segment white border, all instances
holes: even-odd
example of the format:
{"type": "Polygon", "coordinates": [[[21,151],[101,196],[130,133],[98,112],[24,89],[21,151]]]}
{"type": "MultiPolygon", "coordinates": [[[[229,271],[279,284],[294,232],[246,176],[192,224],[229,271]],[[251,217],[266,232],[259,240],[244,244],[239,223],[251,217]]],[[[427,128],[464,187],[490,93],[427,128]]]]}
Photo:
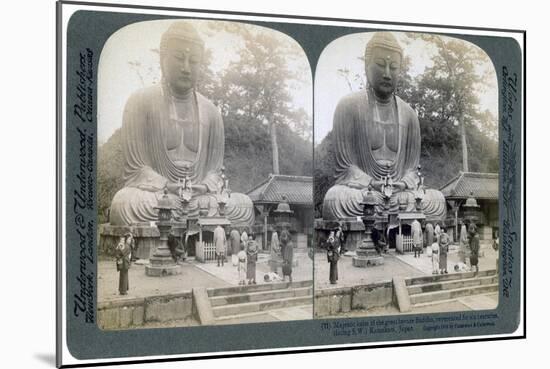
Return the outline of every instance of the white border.
{"type": "MultiPolygon", "coordinates": [[[[319,24],[362,28],[367,27],[372,27],[402,31],[451,33],[473,35],[482,35],[513,38],[518,42],[523,56],[524,51],[523,34],[514,32],[470,30],[463,29],[383,24],[372,22],[351,22],[299,19],[262,16],[247,16],[227,14],[214,14],[206,12],[193,12],[115,7],[63,4],[62,8],[61,43],[61,90],[62,105],[59,113],[61,122],[61,140],[60,147],[62,151],[61,181],[63,185],[66,177],[66,170],[64,156],[66,149],[66,113],[64,103],[66,99],[66,69],[67,63],[66,46],[66,38],[68,23],[71,15],[80,10],[135,13],[136,14],[149,14],[173,16],[185,16],[197,18],[224,19],[229,20],[248,20],[308,24],[319,24]]],[[[65,206],[61,206],[61,233],[59,237],[62,246],[59,251],[61,275],[61,287],[59,291],[61,295],[61,303],[58,307],[61,327],[61,357],[57,360],[64,365],[123,362],[137,360],[176,359],[181,358],[204,357],[231,354],[275,352],[315,349],[323,349],[347,347],[359,347],[426,342],[458,341],[470,339],[476,340],[523,336],[524,328],[524,295],[522,290],[520,294],[520,323],[516,331],[511,334],[476,336],[455,337],[431,339],[421,339],[402,341],[391,341],[349,344],[296,347],[285,349],[244,350],[239,351],[176,355],[141,356],[109,359],[80,360],[73,357],[67,348],[66,325],[66,277],[65,273],[66,225],[66,211],[65,206]]],[[[523,288],[524,264],[524,231],[523,216],[525,184],[524,179],[525,166],[522,166],[521,175],[521,241],[521,271],[520,283],[523,288]]],[[[522,144],[524,135],[523,96],[522,94],[522,114],[521,118],[522,144]]],[[[66,204],[65,190],[61,190],[61,197],[62,204],[66,204]]],[[[525,93],[525,76],[522,75],[522,92],[525,93]]]]}

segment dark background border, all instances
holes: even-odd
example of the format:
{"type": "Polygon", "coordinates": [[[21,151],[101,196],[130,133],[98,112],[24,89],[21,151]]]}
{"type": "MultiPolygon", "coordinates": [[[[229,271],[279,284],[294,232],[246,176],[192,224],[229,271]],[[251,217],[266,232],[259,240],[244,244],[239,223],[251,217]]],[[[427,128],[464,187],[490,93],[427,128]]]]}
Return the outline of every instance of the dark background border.
{"type": "MultiPolygon", "coordinates": [[[[520,288],[520,244],[518,240],[513,267],[515,272],[511,297],[505,304],[500,303],[496,311],[500,318],[497,325],[491,329],[475,329],[456,332],[448,331],[428,336],[415,333],[408,335],[377,335],[375,341],[365,337],[333,337],[321,331],[320,324],[323,320],[311,320],[295,322],[266,323],[228,326],[129,330],[125,331],[102,331],[95,325],[87,324],[73,316],[67,305],[67,339],[70,352],[78,359],[110,358],[136,356],[220,352],[236,350],[259,350],[271,348],[281,348],[427,338],[437,338],[512,333],[519,323],[521,291],[525,292],[525,287],[520,288]],[[216,342],[215,348],[210,342],[216,342]]],[[[75,76],[79,52],[88,47],[94,51],[94,62],[96,74],[101,48],[113,32],[130,23],[149,20],[184,18],[151,15],[80,11],[71,16],[67,35],[57,35],[67,38],[67,91],[73,91],[76,81],[75,76]]],[[[314,67],[321,52],[332,40],[346,34],[377,30],[373,28],[359,28],[293,24],[278,22],[245,21],[279,30],[294,38],[304,49],[314,72],[314,67]]],[[[507,38],[450,34],[450,36],[470,41],[485,50],[495,65],[499,86],[502,84],[500,71],[505,64],[513,72],[518,73],[520,86],[523,66],[521,52],[515,40],[507,38]]],[[[75,187],[73,179],[78,166],[74,151],[78,142],[76,128],[80,123],[74,119],[70,107],[74,104],[75,94],[67,93],[66,111],[67,117],[67,151],[58,158],[58,174],[63,160],[66,160],[67,178],[58,185],[58,200],[63,189],[69,199],[75,187]]],[[[78,248],[68,247],[79,242],[69,228],[65,230],[58,230],[58,238],[65,231],[67,239],[66,259],[67,297],[72,296],[75,286],[71,283],[78,272],[78,248]]],[[[524,139],[521,135],[521,107],[522,95],[519,91],[515,118],[513,126],[518,145],[517,158],[517,179],[521,181],[521,153],[525,151],[524,139]]],[[[525,223],[525,209],[521,209],[521,199],[519,195],[514,199],[525,223]]],[[[343,21],[350,20],[284,16],[289,18],[343,21]]],[[[272,354],[268,353],[248,353],[239,355],[223,354],[214,357],[272,354]]],[[[205,12],[260,16],[261,14],[203,11],[205,12]]],[[[71,207],[67,207],[67,227],[71,225],[71,207]]],[[[313,350],[293,350],[290,352],[302,352],[328,350],[321,347],[313,350]]],[[[521,217],[513,229],[519,233],[521,217]]],[[[369,320],[374,318],[354,318],[353,320],[369,320]]],[[[339,349],[359,349],[365,347],[337,348],[339,349]]],[[[500,206],[502,223],[504,206],[500,206]]],[[[59,112],[63,114],[63,106],[58,106],[59,112]]],[[[375,319],[389,319],[392,317],[375,317],[375,319]]],[[[501,280],[501,294],[499,301],[503,301],[501,280]]],[[[379,347],[388,345],[376,345],[368,347],[379,347]]],[[[426,341],[413,344],[428,344],[426,341]]],[[[58,13],[58,24],[62,18],[58,13]]],[[[502,101],[498,108],[502,112],[502,101]]],[[[390,344],[394,346],[412,344],[390,344]]],[[[104,7],[110,4],[96,4],[104,7]]],[[[139,7],[153,10],[153,7],[139,7]]],[[[132,362],[144,362],[149,360],[140,360],[132,362]]],[[[94,5],[89,2],[81,5],[94,5]]],[[[58,140],[58,153],[61,146],[58,140]]],[[[95,94],[94,103],[98,100],[95,94]]],[[[188,11],[184,9],[168,9],[188,11]]],[[[478,312],[464,312],[474,314],[478,312]]]]}

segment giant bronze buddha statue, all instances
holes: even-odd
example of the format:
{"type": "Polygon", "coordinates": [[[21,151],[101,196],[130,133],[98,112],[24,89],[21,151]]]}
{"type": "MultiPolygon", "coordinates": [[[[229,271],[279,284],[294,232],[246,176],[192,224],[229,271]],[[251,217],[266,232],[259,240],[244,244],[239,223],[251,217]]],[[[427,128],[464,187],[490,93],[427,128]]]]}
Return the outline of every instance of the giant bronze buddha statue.
{"type": "MultiPolygon", "coordinates": [[[[182,214],[183,203],[190,218],[197,217],[200,209],[205,216],[219,215],[218,203],[223,196],[229,194],[223,172],[224,142],[224,129],[221,115],[217,107],[195,89],[199,75],[204,49],[203,42],[194,28],[184,20],[172,24],[161,37],[160,54],[162,83],[139,90],[128,99],[123,113],[122,136],[125,186],[115,194],[111,204],[110,225],[129,225],[157,220],[157,212],[154,208],[165,188],[177,209],[173,212],[176,218],[182,214]],[[180,195],[187,190],[187,198],[180,195]]],[[[226,200],[225,215],[233,224],[251,225],[254,219],[253,204],[248,196],[232,192],[226,200]]]]}
{"type": "Polygon", "coordinates": [[[364,192],[370,188],[377,200],[376,211],[381,214],[416,211],[415,198],[422,198],[420,205],[421,210],[430,221],[443,220],[446,214],[445,200],[441,192],[424,188],[419,170],[421,139],[419,122],[415,111],[405,102],[394,94],[403,59],[403,50],[391,33],[381,32],[375,34],[368,43],[365,52],[365,67],[368,84],[366,91],[351,93],[340,100],[334,113],[333,126],[336,156],[336,183],[325,195],[323,206],[323,220],[341,220],[347,218],[355,218],[363,214],[363,204],[364,192]]]}

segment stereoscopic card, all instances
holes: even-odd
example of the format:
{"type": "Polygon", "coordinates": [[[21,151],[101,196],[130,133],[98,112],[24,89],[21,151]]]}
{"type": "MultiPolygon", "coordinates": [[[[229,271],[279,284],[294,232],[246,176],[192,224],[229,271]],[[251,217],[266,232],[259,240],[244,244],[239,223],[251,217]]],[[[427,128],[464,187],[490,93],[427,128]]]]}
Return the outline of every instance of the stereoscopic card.
{"type": "Polygon", "coordinates": [[[68,3],[58,2],[58,125],[57,366],[70,366],[296,352],[524,337],[524,119],[525,31],[412,24],[121,5],[68,3]]]}

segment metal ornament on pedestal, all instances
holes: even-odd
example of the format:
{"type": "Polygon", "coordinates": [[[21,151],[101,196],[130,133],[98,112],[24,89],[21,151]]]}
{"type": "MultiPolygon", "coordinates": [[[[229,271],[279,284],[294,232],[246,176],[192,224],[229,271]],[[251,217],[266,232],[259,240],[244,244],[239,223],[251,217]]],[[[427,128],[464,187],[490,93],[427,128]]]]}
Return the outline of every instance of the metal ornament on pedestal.
{"type": "Polygon", "coordinates": [[[282,200],[277,206],[276,210],[273,211],[275,218],[276,223],[280,229],[281,228],[288,227],[290,230],[291,221],[290,216],[294,213],[290,208],[287,198],[283,194],[282,200]]]}
{"type": "Polygon", "coordinates": [[[362,220],[365,227],[365,236],[360,247],[356,251],[356,256],[353,257],[352,261],[352,265],[356,267],[366,267],[369,265],[378,265],[383,264],[383,257],[376,252],[373,240],[372,239],[372,231],[376,218],[375,211],[376,199],[369,185],[368,191],[362,195],[364,195],[362,204],[363,206],[363,215],[362,220]]]}
{"type": "Polygon", "coordinates": [[[160,242],[158,246],[145,269],[147,276],[163,277],[164,276],[180,274],[181,270],[180,266],[175,263],[172,257],[168,244],[168,236],[170,233],[172,226],[172,210],[176,209],[172,204],[165,188],[164,194],[158,202],[156,209],[158,210],[158,220],[156,224],[160,234],[160,242]]]}
{"type": "Polygon", "coordinates": [[[474,197],[473,192],[471,192],[469,197],[466,201],[464,205],[462,205],[463,211],[463,215],[465,223],[472,223],[479,224],[481,219],[480,212],[480,207],[477,203],[477,201],[474,197]]]}

